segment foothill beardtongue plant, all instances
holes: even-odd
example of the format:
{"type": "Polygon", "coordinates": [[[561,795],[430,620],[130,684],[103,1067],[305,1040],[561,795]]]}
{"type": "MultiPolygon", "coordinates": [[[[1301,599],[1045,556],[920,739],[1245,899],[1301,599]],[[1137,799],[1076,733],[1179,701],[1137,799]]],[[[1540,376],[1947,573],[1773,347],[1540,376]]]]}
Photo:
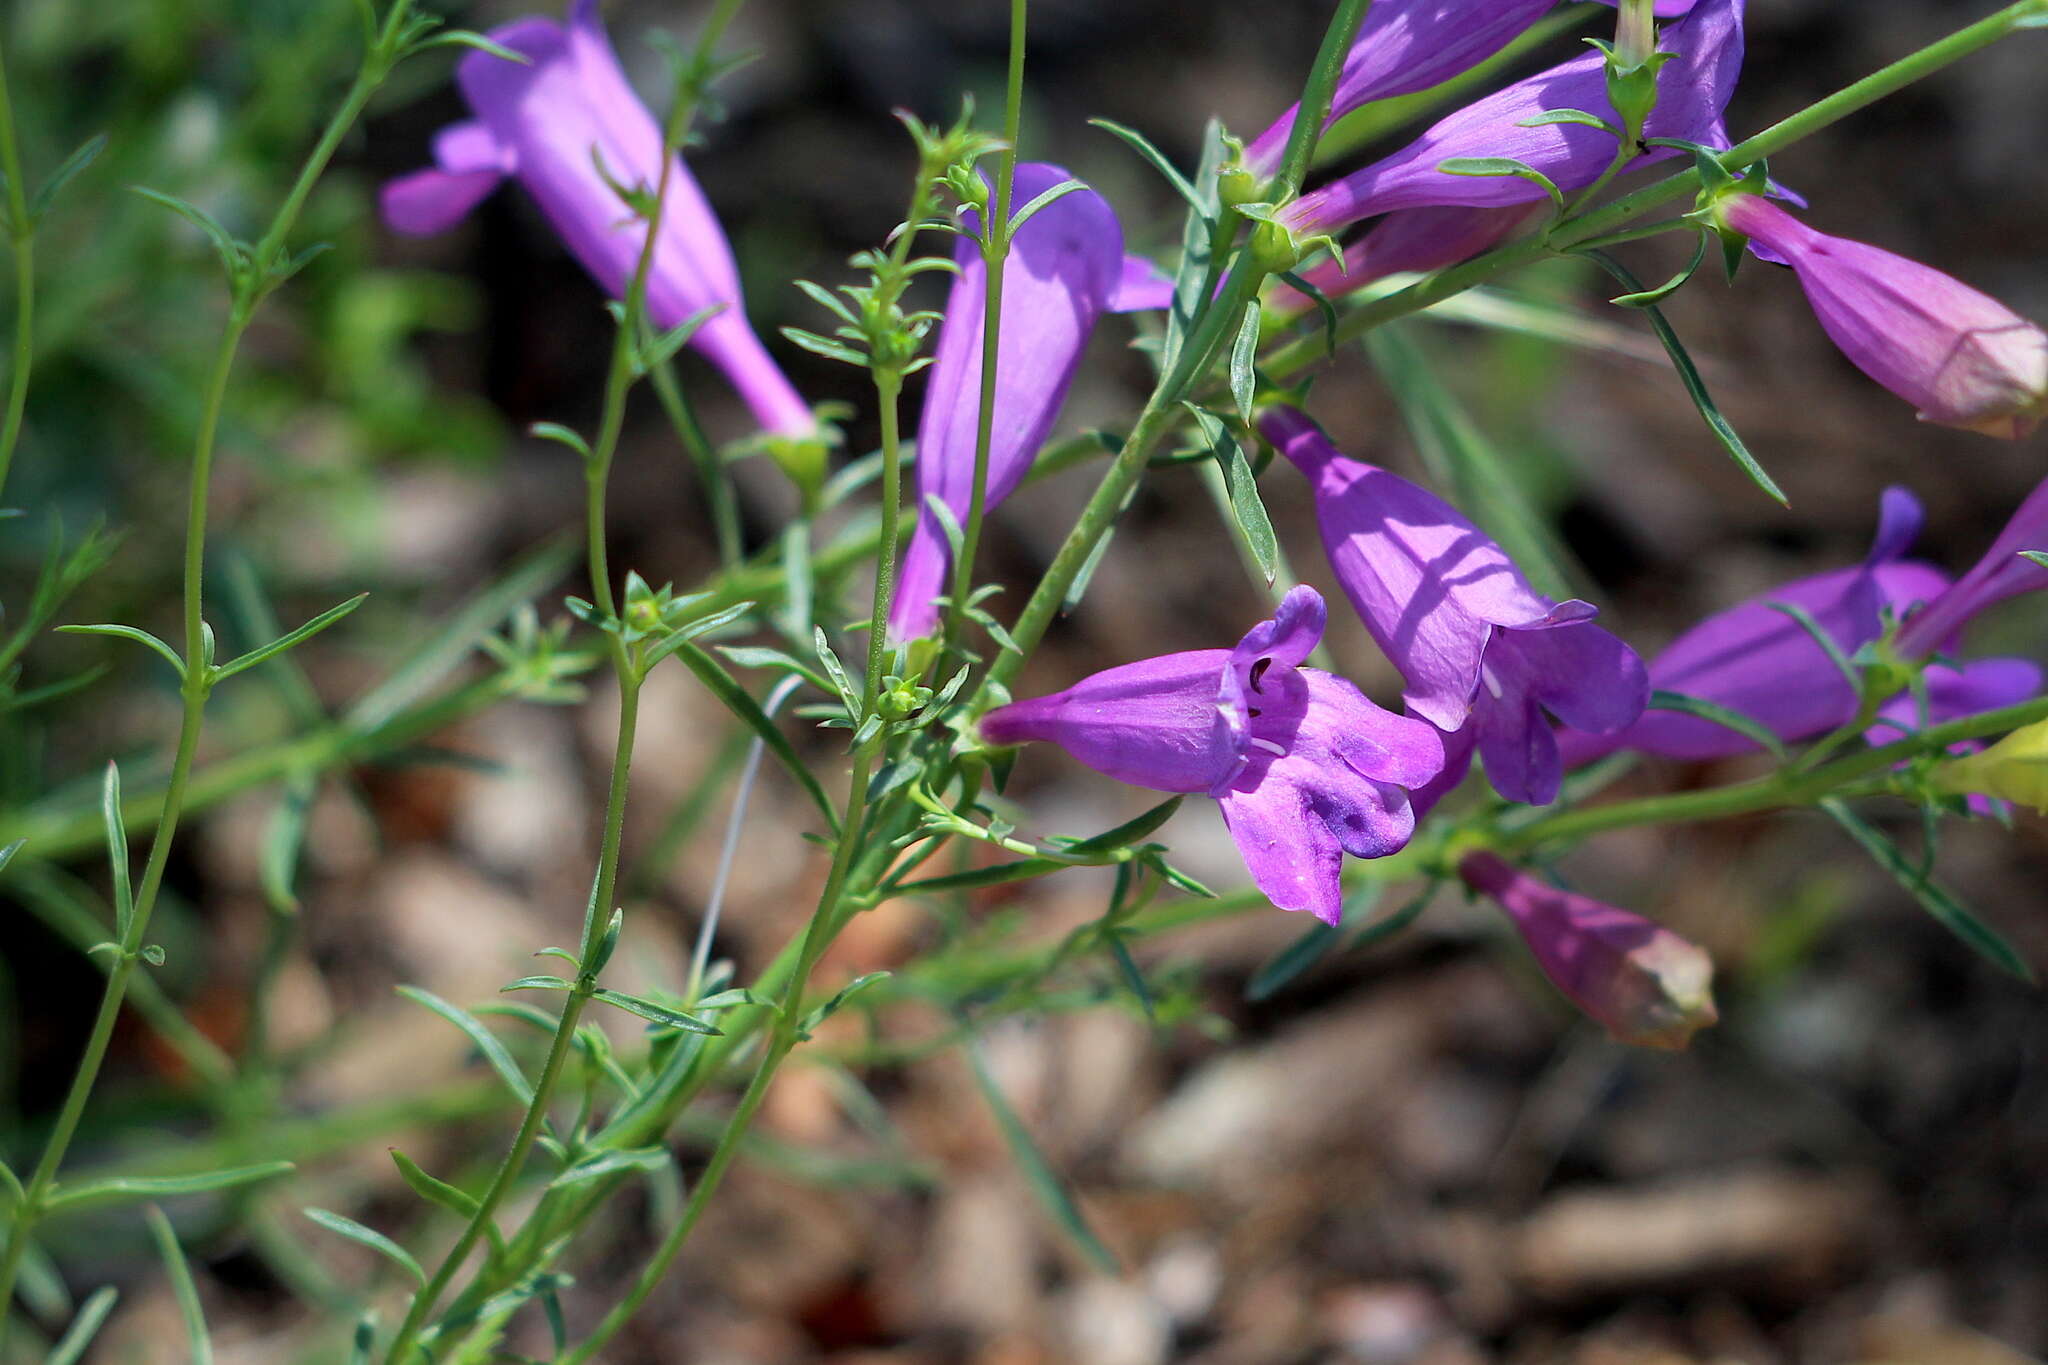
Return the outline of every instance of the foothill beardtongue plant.
{"type": "Polygon", "coordinates": [[[1404,848],[1415,828],[1407,791],[1435,778],[1444,764],[1441,740],[1428,724],[1383,711],[1343,678],[1302,664],[1320,640],[1326,621],[1325,603],[1313,587],[1291,589],[1270,619],[1251,629],[1233,650],[1213,649],[1166,655],[1101,671],[1056,694],[997,707],[979,721],[982,739],[999,746],[1049,740],[1091,768],[1134,786],[1213,796],[1259,890],[1282,910],[1306,910],[1334,926],[1342,916],[1341,857],[1380,858],[1404,848]]]}
{"type": "MultiPolygon", "coordinates": [[[[994,410],[984,507],[990,510],[1016,489],[1051,431],[1100,314],[1163,307],[1171,300],[1171,286],[1145,262],[1126,257],[1120,223],[1107,201],[1090,188],[1068,192],[1039,209],[1016,229],[1004,268],[994,410]]],[[[968,519],[976,465],[985,326],[986,270],[977,241],[963,236],[955,252],[956,269],[928,378],[918,433],[919,520],[901,564],[888,622],[891,639],[908,642],[933,632],[940,621],[936,599],[946,592],[952,557],[948,536],[929,503],[937,498],[963,526],[968,519]]],[[[1073,177],[1061,166],[1024,162],[1015,167],[1011,202],[1021,207],[1073,177]]]]}
{"type": "Polygon", "coordinates": [[[1782,208],[1753,193],[1738,191],[1720,196],[1709,212],[1722,231],[1746,239],[1758,258],[1794,269],[1824,331],[1861,371],[1916,407],[1921,420],[2011,439],[2028,435],[2048,416],[2048,333],[1992,298],[1931,267],[1868,244],[1821,233],[1782,208]]]}
{"type": "Polygon", "coordinates": [[[1511,801],[1545,805],[1557,795],[1563,767],[1546,711],[1574,727],[1600,733],[1622,730],[1641,716],[1649,692],[1646,672],[1633,650],[1592,621],[1598,609],[1581,601],[1556,602],[1536,593],[1503,549],[1441,498],[1391,473],[1340,454],[1304,413],[1276,406],[1259,417],[1258,428],[1311,482],[1325,549],[1334,573],[1376,641],[1406,679],[1406,707],[1449,736],[1454,765],[1477,748],[1494,789],[1511,801]]]}
{"type": "MultiPolygon", "coordinates": [[[[463,55],[456,68],[457,85],[477,118],[444,128],[433,143],[435,166],[389,182],[380,193],[384,219],[395,231],[429,236],[450,229],[507,177],[526,189],[570,251],[608,295],[623,298],[637,271],[646,238],[645,220],[621,192],[652,196],[662,174],[663,131],[628,83],[603,27],[596,0],[572,0],[566,24],[535,15],[493,29],[489,40],[525,58],[523,64],[476,49],[463,55]]],[[[736,264],[718,218],[679,157],[671,166],[646,293],[647,316],[656,328],[669,329],[714,306],[688,342],[723,372],[766,433],[791,439],[813,439],[819,431],[815,415],[765,349],[745,317],[736,264]]]]}
{"type": "MultiPolygon", "coordinates": [[[[1444,162],[1462,158],[1513,159],[1534,170],[1566,193],[1594,184],[1615,160],[1616,140],[1613,133],[1577,122],[1527,123],[1554,111],[1577,109],[1617,122],[1607,91],[1606,57],[1590,52],[1477,101],[1444,118],[1402,150],[1305,195],[1279,212],[1278,221],[1302,239],[1339,232],[1349,225],[1393,210],[1446,205],[1495,206],[1543,200],[1547,190],[1517,175],[1463,175],[1440,170],[1444,162]]],[[[1662,30],[1660,48],[1675,55],[1657,72],[1658,102],[1644,129],[1647,137],[1675,139],[1716,148],[1729,146],[1721,115],[1734,89],[1743,59],[1743,0],[1700,0],[1687,14],[1662,30]]],[[[1640,164],[1675,154],[1669,148],[1647,147],[1636,158],[1640,164]]]]}

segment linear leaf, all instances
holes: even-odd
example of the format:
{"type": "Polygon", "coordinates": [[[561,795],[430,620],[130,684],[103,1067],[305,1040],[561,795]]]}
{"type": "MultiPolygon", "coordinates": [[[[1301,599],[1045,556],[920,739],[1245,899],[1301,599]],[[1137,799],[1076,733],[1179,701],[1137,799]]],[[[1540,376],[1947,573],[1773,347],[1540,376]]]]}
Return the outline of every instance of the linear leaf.
{"type": "Polygon", "coordinates": [[[1705,699],[1657,689],[1650,696],[1645,710],[1675,712],[1691,716],[1741,735],[1781,760],[1788,756],[1782,740],[1767,727],[1749,716],[1705,699]]]}
{"type": "Polygon", "coordinates": [[[473,1217],[479,1207],[478,1200],[459,1188],[428,1173],[398,1149],[392,1148],[389,1153],[401,1175],[412,1189],[423,1198],[464,1218],[473,1217]]]}
{"type": "Polygon", "coordinates": [[[1936,921],[1994,966],[2030,984],[2037,982],[2035,970],[2006,940],[1904,855],[1890,838],[1861,819],[1838,797],[1823,798],[1819,805],[1878,863],[1900,883],[1936,921]]]}
{"type": "Polygon", "coordinates": [[[531,1104],[534,1089],[504,1045],[474,1016],[427,990],[412,986],[398,986],[399,993],[438,1014],[467,1035],[521,1103],[531,1104]]]}
{"type": "Polygon", "coordinates": [[[283,653],[349,615],[365,602],[369,594],[365,592],[347,600],[311,619],[287,634],[219,666],[215,676],[219,679],[225,679],[283,653]]]}
{"type": "Polygon", "coordinates": [[[721,1035],[722,1031],[693,1015],[638,996],[607,988],[598,988],[593,995],[594,999],[621,1009],[660,1025],[689,1032],[713,1036],[721,1035]]]}
{"type": "Polygon", "coordinates": [[[996,1119],[1013,1157],[1041,1205],[1096,1270],[1113,1276],[1121,1271],[1116,1257],[1093,1231],[1062,1181],[1000,1089],[987,1068],[978,1043],[971,1040],[963,1046],[981,1094],[996,1119]]]}
{"type": "Polygon", "coordinates": [[[212,1365],[213,1357],[210,1340],[195,1282],[171,1224],[160,1208],[152,1205],[145,1212],[145,1218],[170,1278],[185,1328],[191,1365],[212,1365]]]}
{"type": "Polygon", "coordinates": [[[74,1365],[81,1357],[113,1308],[118,1298],[118,1291],[110,1285],[94,1292],[81,1307],[68,1330],[45,1359],[45,1365],[74,1365]]]}
{"type": "MultiPolygon", "coordinates": [[[[1728,453],[1758,486],[1782,506],[1789,506],[1789,499],[1756,459],[1716,405],[1699,370],[1661,310],[1650,304],[1639,307],[1664,347],[1682,383],[1704,421],[1728,453]]],[[[1628,290],[1638,294],[1645,293],[1643,283],[1608,253],[1596,250],[1583,252],[1606,270],[1628,290]]]]}
{"type": "Polygon", "coordinates": [[[127,943],[134,911],[130,872],[129,850],[121,801],[121,784],[117,765],[110,761],[107,767],[102,789],[102,818],[105,829],[115,908],[116,937],[127,943]]]}
{"type": "Polygon", "coordinates": [[[375,1251],[405,1271],[420,1285],[425,1285],[427,1277],[419,1262],[408,1252],[387,1236],[352,1219],[324,1209],[308,1207],[302,1211],[307,1218],[325,1228],[375,1251]]]}
{"type": "Polygon", "coordinates": [[[1341,927],[1319,922],[1270,959],[1256,971],[1245,987],[1244,996],[1247,1001],[1258,1003],[1267,1000],[1323,958],[1342,936],[1341,927]]]}
{"type": "Polygon", "coordinates": [[[184,1176],[160,1177],[115,1177],[64,1187],[47,1204],[48,1209],[70,1211],[129,1200],[174,1197],[237,1187],[276,1177],[297,1169],[290,1161],[273,1161],[184,1176]]]}
{"type": "Polygon", "coordinates": [[[788,740],[749,693],[739,685],[717,660],[694,643],[685,642],[676,649],[676,655],[721,702],[756,734],[815,803],[825,818],[829,829],[836,835],[838,828],[838,816],[830,797],[788,740]]]}
{"type": "Polygon", "coordinates": [[[102,635],[129,640],[151,649],[165,659],[183,677],[185,669],[184,662],[170,645],[147,631],[119,624],[81,624],[60,626],[56,629],[61,633],[88,634],[102,635]]]}
{"type": "Polygon", "coordinates": [[[1211,210],[1200,193],[1149,140],[1136,130],[1103,118],[1091,118],[1089,122],[1124,141],[1166,179],[1198,215],[1208,216],[1211,210]]]}
{"type": "Polygon", "coordinates": [[[1248,424],[1253,420],[1257,382],[1255,366],[1263,309],[1258,301],[1254,300],[1246,304],[1231,351],[1229,367],[1230,385],[1233,398],[1244,421],[1248,424]]]}
{"type": "Polygon", "coordinates": [[[1224,481],[1233,528],[1269,587],[1276,581],[1280,548],[1270,517],[1258,493],[1257,482],[1243,448],[1234,435],[1214,414],[1190,405],[1224,481]]]}
{"type": "Polygon", "coordinates": [[[659,1170],[669,1165],[672,1159],[667,1149],[658,1147],[606,1151],[569,1167],[548,1183],[550,1188],[571,1187],[616,1174],[659,1170]]]}

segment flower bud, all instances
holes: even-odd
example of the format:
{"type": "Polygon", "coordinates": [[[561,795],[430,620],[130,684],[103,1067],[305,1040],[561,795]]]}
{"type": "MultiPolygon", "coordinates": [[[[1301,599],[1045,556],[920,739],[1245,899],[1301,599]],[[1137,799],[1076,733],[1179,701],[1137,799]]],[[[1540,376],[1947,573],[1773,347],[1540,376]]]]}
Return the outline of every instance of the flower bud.
{"type": "Polygon", "coordinates": [[[1474,853],[1462,859],[1458,871],[1467,884],[1496,900],[1509,915],[1547,977],[1586,1014],[1603,1024],[1618,1041],[1676,1051],[1685,1047],[1695,1032],[1718,1021],[1711,993],[1712,962],[1702,948],[1639,916],[1551,886],[1516,869],[1492,854],[1474,853]]]}
{"type": "Polygon", "coordinates": [[[1218,177],[1217,190],[1220,203],[1225,208],[1235,208],[1245,204],[1261,202],[1266,192],[1264,179],[1244,165],[1233,165],[1223,170],[1218,177]]]}
{"type": "Polygon", "coordinates": [[[1291,231],[1277,221],[1267,220],[1258,222],[1253,229],[1250,241],[1251,259],[1265,273],[1275,275],[1294,270],[1306,255],[1306,250],[1291,231]]]}
{"type": "Polygon", "coordinates": [[[2041,721],[2014,731],[1996,744],[1978,753],[1940,763],[1931,770],[1930,781],[1937,790],[1953,795],[1986,796],[2008,801],[2048,813],[2048,721],[2041,721]]]}
{"type": "Polygon", "coordinates": [[[1918,407],[1921,420],[2013,439],[2026,435],[2048,416],[2048,334],[1995,300],[1930,267],[1869,245],[1817,232],[1763,197],[1741,192],[1723,197],[1711,210],[1720,227],[1751,240],[1752,250],[1764,259],[1795,270],[1824,330],[1851,361],[1882,385],[1918,407]]]}
{"type": "Polygon", "coordinates": [[[1654,0],[1618,0],[1617,36],[1610,61],[1610,69],[1623,73],[1631,73],[1643,66],[1655,50],[1654,0]]]}

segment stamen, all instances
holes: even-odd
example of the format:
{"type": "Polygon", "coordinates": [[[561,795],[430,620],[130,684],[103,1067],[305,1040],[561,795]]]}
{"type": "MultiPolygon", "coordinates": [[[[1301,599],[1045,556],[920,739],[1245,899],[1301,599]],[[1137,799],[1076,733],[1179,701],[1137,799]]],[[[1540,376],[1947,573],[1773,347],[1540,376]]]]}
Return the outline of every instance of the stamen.
{"type": "Polygon", "coordinates": [[[1481,680],[1487,691],[1495,700],[1502,699],[1504,689],[1490,667],[1482,664],[1481,673],[1481,680]]]}
{"type": "Polygon", "coordinates": [[[1259,747],[1276,756],[1286,756],[1287,750],[1277,742],[1255,736],[1250,739],[1251,744],[1259,747]]]}

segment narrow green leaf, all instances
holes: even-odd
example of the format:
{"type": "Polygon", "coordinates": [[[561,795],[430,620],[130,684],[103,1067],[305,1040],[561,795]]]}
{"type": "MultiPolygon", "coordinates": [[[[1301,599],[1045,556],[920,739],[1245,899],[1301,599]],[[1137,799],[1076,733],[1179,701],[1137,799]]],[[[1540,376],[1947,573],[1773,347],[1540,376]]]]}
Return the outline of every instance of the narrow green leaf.
{"type": "Polygon", "coordinates": [[[184,1325],[191,1365],[212,1365],[213,1357],[210,1339],[195,1283],[170,1221],[157,1206],[152,1205],[144,1212],[147,1224],[170,1278],[184,1325]]]}
{"type": "Polygon", "coordinates": [[[109,761],[103,782],[101,810],[106,839],[114,900],[116,936],[125,944],[132,926],[134,909],[130,875],[129,849],[122,808],[120,779],[117,765],[109,761]]]}
{"type": "Polygon", "coordinates": [[[578,541],[558,536],[526,555],[503,576],[470,599],[416,646],[380,684],[357,700],[343,717],[351,733],[371,734],[412,707],[460,666],[483,637],[498,627],[514,611],[559,578],[575,554],[578,541]]]}
{"type": "MultiPolygon", "coordinates": [[[[1789,506],[1789,499],[1758,462],[1713,400],[1698,369],[1668,321],[1656,306],[1644,306],[1640,309],[1663,345],[1684,387],[1702,418],[1730,456],[1758,486],[1782,506],[1789,506]]],[[[1604,250],[1582,253],[1599,264],[1628,290],[1637,293],[1645,291],[1642,282],[1604,250]]]]}
{"type": "Polygon", "coordinates": [[[118,1300],[118,1291],[109,1285],[94,1292],[81,1307],[69,1328],[45,1359],[44,1365],[76,1365],[118,1300]]]}
{"type": "Polygon", "coordinates": [[[305,1217],[325,1228],[375,1251],[402,1269],[423,1287],[428,1277],[417,1260],[408,1252],[387,1236],[354,1220],[328,1210],[310,1207],[302,1210],[305,1217]]]}
{"type": "Polygon", "coordinates": [[[390,1148],[390,1154],[401,1175],[409,1186],[424,1199],[465,1219],[473,1217],[480,1206],[475,1198],[459,1188],[429,1174],[397,1148],[390,1148]]]}
{"type": "Polygon", "coordinates": [[[1066,851],[1073,854],[1096,854],[1134,845],[1144,840],[1163,826],[1178,812],[1185,797],[1176,795],[1149,808],[1138,816],[1111,829],[1070,846],[1066,851]]]}
{"type": "Polygon", "coordinates": [[[1346,950],[1355,950],[1376,945],[1393,937],[1409,928],[1427,908],[1439,888],[1440,880],[1433,878],[1423,890],[1391,914],[1363,927],[1346,950]]]}
{"type": "Polygon", "coordinates": [[[560,444],[575,452],[587,463],[592,457],[592,451],[584,437],[569,427],[553,422],[535,422],[528,427],[528,435],[560,444]]]}
{"type": "Polygon", "coordinates": [[[397,992],[436,1013],[465,1033],[522,1104],[531,1104],[534,1092],[530,1083],[503,1044],[474,1016],[427,990],[412,986],[398,986],[397,992]]]}
{"type": "Polygon", "coordinates": [[[1518,121],[1517,126],[1528,128],[1565,124],[1588,126],[1597,128],[1619,138],[1623,131],[1609,122],[1587,111],[1569,108],[1548,111],[1532,117],[1518,121]]]}
{"type": "Polygon", "coordinates": [[[1891,874],[1933,918],[1989,963],[2031,985],[2038,979],[2032,966],[2002,937],[1904,855],[1890,838],[1861,819],[1840,798],[1828,797],[1818,803],[1879,865],[1891,874]]]}
{"type": "Polygon", "coordinates": [[[1676,712],[1692,716],[1741,735],[1782,761],[1788,755],[1782,740],[1766,726],[1746,715],[1702,698],[1660,690],[1652,692],[1645,710],[1676,712]]]}
{"type": "Polygon", "coordinates": [[[1853,694],[1861,694],[1863,684],[1862,674],[1837,641],[1807,608],[1795,602],[1773,600],[1764,602],[1765,606],[1786,616],[1796,623],[1822,651],[1847,682],[1853,694]]]}
{"type": "Polygon", "coordinates": [[[1461,157],[1446,159],[1435,168],[1443,174],[1480,178],[1511,177],[1523,179],[1543,189],[1561,211],[1565,205],[1562,192],[1550,178],[1535,168],[1516,159],[1504,157],[1461,157]]]}
{"type": "Polygon", "coordinates": [[[604,1151],[569,1167],[549,1182],[549,1189],[567,1188],[619,1174],[657,1171],[671,1164],[672,1159],[666,1148],[656,1147],[604,1151]]]}
{"type": "Polygon", "coordinates": [[[808,1014],[800,1025],[799,1032],[807,1037],[856,995],[868,987],[889,977],[889,971],[877,971],[864,974],[849,982],[808,1014]]]}
{"type": "Polygon", "coordinates": [[[1103,118],[1090,118],[1090,124],[1112,134],[1124,142],[1157,171],[1189,205],[1195,214],[1206,217],[1213,212],[1204,197],[1149,140],[1136,130],[1103,118]]]}
{"type": "Polygon", "coordinates": [[[1088,188],[1083,181],[1069,179],[1047,189],[1019,208],[1013,210],[1009,230],[1012,237],[1028,220],[1059,199],[1072,193],[1088,188]]]}
{"type": "Polygon", "coordinates": [[[573,988],[573,983],[559,976],[551,975],[533,975],[518,979],[500,988],[501,993],[527,989],[569,990],[573,988]]]}
{"type": "Polygon", "coordinates": [[[1319,922],[1270,959],[1256,971],[1245,986],[1244,997],[1248,1002],[1259,1003],[1270,998],[1323,958],[1343,935],[1340,927],[1319,922]]]}
{"type": "Polygon", "coordinates": [[[131,186],[131,191],[141,197],[170,210],[200,229],[212,244],[231,279],[239,280],[248,264],[247,247],[239,242],[219,223],[199,208],[177,197],[147,187],[131,186]]]}
{"type": "Polygon", "coordinates": [[[1271,587],[1277,578],[1280,548],[1270,517],[1259,495],[1257,481],[1241,444],[1223,422],[1211,413],[1189,404],[1223,479],[1233,531],[1248,552],[1267,586],[1271,587]]]}
{"type": "Polygon", "coordinates": [[[786,528],[783,535],[784,598],[782,621],[784,632],[791,640],[807,639],[815,624],[815,572],[811,552],[810,525],[800,518],[786,528]]]}
{"type": "Polygon", "coordinates": [[[2048,569],[2048,552],[2036,551],[2021,551],[2020,556],[2048,569]]]}
{"type": "Polygon", "coordinates": [[[1013,1158],[1040,1204],[1095,1269],[1106,1275],[1117,1275],[1122,1270],[1115,1256],[1093,1231],[1062,1181],[990,1074],[977,1042],[970,1040],[963,1048],[980,1092],[998,1123],[1013,1158]]]}
{"type": "Polygon", "coordinates": [[[1221,263],[1216,256],[1216,229],[1221,207],[1216,184],[1228,154],[1222,124],[1212,116],[1203,130],[1201,159],[1182,232],[1180,262],[1175,275],[1174,304],[1168,315],[1160,351],[1162,371],[1172,373],[1196,318],[1213,297],[1221,263]]]}
{"type": "Polygon", "coordinates": [[[1154,998],[1141,970],[1129,950],[1122,933],[1112,930],[1104,935],[1107,948],[1127,986],[1140,1004],[1148,1020],[1156,1024],[1157,1018],[1154,998]]]}
{"type": "Polygon", "coordinates": [[[1632,308],[1641,308],[1661,302],[1689,282],[1705,258],[1712,234],[1700,231],[1695,251],[1688,264],[1662,285],[1643,291],[1626,293],[1612,297],[1609,302],[1617,306],[1632,308]]]}
{"type": "Polygon", "coordinates": [[[282,637],[248,652],[217,668],[216,679],[225,679],[289,650],[352,613],[366,600],[369,594],[365,592],[329,609],[282,637]]]}
{"type": "Polygon", "coordinates": [[[1257,383],[1255,366],[1262,316],[1262,305],[1254,299],[1246,305],[1232,348],[1229,368],[1231,393],[1243,420],[1249,425],[1253,420],[1257,383]]]}
{"type": "Polygon", "coordinates": [[[82,1184],[66,1185],[45,1205],[49,1210],[72,1212],[87,1208],[142,1199],[168,1198],[238,1187],[277,1177],[297,1169],[290,1161],[273,1161],[182,1176],[158,1177],[112,1177],[82,1184]]]}
{"type": "Polygon", "coordinates": [[[775,668],[798,676],[821,692],[829,693],[835,690],[819,671],[783,651],[767,647],[718,645],[716,649],[735,665],[744,668],[775,668]]]}
{"type": "Polygon", "coordinates": [[[640,350],[638,364],[641,373],[645,373],[661,365],[668,363],[704,324],[728,306],[724,302],[708,305],[680,323],[646,341],[640,350]]]}
{"type": "Polygon", "coordinates": [[[473,49],[519,65],[531,65],[532,59],[526,54],[507,47],[493,40],[485,34],[465,29],[452,29],[438,32],[413,45],[408,51],[415,53],[438,47],[451,46],[473,49]]]}
{"type": "Polygon", "coordinates": [[[28,217],[32,225],[40,221],[47,213],[56,197],[73,178],[90,166],[107,144],[109,136],[103,132],[91,137],[71,153],[49,176],[37,190],[28,204],[28,217]]]}
{"type": "Polygon", "coordinates": [[[699,1034],[719,1036],[723,1031],[691,1014],[634,995],[607,988],[598,988],[591,998],[609,1004],[662,1026],[699,1034]]]}
{"type": "Polygon", "coordinates": [[[280,914],[295,914],[300,906],[293,886],[309,829],[311,812],[318,789],[318,780],[312,773],[297,773],[286,780],[283,793],[271,816],[264,834],[260,854],[259,879],[268,903],[280,914]]]}
{"type": "Polygon", "coordinates": [[[713,695],[756,734],[817,806],[833,834],[838,832],[838,816],[830,797],[788,740],[756,702],[711,655],[695,644],[686,642],[677,648],[676,657],[684,662],[713,695]]]}
{"type": "Polygon", "coordinates": [[[57,630],[62,633],[102,635],[129,640],[153,650],[165,659],[182,679],[185,671],[184,662],[170,645],[148,632],[132,627],[116,624],[83,624],[58,626],[57,630]]]}
{"type": "Polygon", "coordinates": [[[859,715],[861,699],[845,668],[830,644],[822,627],[813,626],[814,651],[850,716],[859,715]]]}

